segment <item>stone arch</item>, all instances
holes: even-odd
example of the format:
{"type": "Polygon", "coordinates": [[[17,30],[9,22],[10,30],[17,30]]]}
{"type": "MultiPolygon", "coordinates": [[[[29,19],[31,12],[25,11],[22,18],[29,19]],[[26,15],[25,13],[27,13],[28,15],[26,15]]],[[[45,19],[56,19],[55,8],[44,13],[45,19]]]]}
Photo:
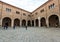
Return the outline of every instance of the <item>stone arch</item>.
{"type": "Polygon", "coordinates": [[[32,26],[34,26],[34,20],[32,20],[32,26]]]}
{"type": "Polygon", "coordinates": [[[39,25],[39,20],[37,18],[35,21],[37,28],[39,25]]]}
{"type": "Polygon", "coordinates": [[[31,21],[29,19],[27,25],[30,26],[31,26],[31,21]]]}
{"type": "Polygon", "coordinates": [[[41,23],[41,27],[46,26],[46,20],[43,16],[40,21],[41,23]]]}
{"type": "Polygon", "coordinates": [[[18,19],[14,19],[14,25],[16,26],[20,26],[20,20],[18,19]]]}
{"type": "Polygon", "coordinates": [[[59,17],[56,15],[51,15],[51,17],[50,15],[48,19],[49,23],[49,27],[54,27],[59,26],[59,17]]]}
{"type": "Polygon", "coordinates": [[[3,18],[2,22],[2,26],[8,25],[7,26],[11,27],[11,18],[7,17],[3,18]]]}
{"type": "Polygon", "coordinates": [[[22,26],[26,26],[26,20],[23,19],[22,22],[22,26]]]}

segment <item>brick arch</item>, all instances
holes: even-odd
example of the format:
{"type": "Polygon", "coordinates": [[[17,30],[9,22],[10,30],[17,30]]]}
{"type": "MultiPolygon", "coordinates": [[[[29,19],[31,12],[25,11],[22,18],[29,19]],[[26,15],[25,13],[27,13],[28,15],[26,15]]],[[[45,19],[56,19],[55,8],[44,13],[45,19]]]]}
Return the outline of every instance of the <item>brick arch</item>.
{"type": "Polygon", "coordinates": [[[48,20],[49,18],[49,17],[53,15],[57,15],[59,19],[59,15],[57,14],[50,14],[52,15],[48,15],[47,18],[48,20]]]}
{"type": "Polygon", "coordinates": [[[17,17],[15,20],[14,18],[14,26],[20,26],[20,21],[17,17]]]}
{"type": "Polygon", "coordinates": [[[26,20],[24,18],[22,21],[22,26],[26,26],[26,20]]]}
{"type": "Polygon", "coordinates": [[[30,26],[31,26],[31,21],[30,20],[26,21],[28,22],[27,25],[30,26]]]}
{"type": "Polygon", "coordinates": [[[5,26],[6,25],[11,27],[11,21],[12,21],[10,17],[4,17],[2,20],[2,26],[5,26]]]}
{"type": "Polygon", "coordinates": [[[32,20],[32,26],[34,26],[34,20],[32,20]]]}
{"type": "Polygon", "coordinates": [[[41,24],[40,22],[41,26],[41,27],[46,26],[46,21],[45,17],[42,17],[40,20],[41,24]]]}
{"type": "Polygon", "coordinates": [[[48,19],[49,23],[49,27],[54,27],[59,26],[59,16],[54,14],[55,15],[50,15],[48,19]]]}
{"type": "Polygon", "coordinates": [[[35,20],[36,27],[40,26],[39,25],[39,21],[40,20],[36,19],[35,20]]]}

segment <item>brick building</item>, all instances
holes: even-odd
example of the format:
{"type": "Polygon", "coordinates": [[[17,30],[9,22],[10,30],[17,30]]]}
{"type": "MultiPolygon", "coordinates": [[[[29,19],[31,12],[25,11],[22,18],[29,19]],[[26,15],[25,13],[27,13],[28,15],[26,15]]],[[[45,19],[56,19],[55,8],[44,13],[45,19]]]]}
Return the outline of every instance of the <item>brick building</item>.
{"type": "Polygon", "coordinates": [[[47,2],[42,5],[32,12],[29,12],[25,10],[12,5],[8,4],[4,2],[0,1],[0,25],[3,26],[7,24],[9,25],[7,26],[13,27],[14,25],[17,26],[27,26],[25,25],[29,26],[33,26],[34,28],[34,26],[39,27],[46,27],[44,26],[51,27],[56,27],[56,24],[59,28],[60,24],[60,0],[48,0],[47,2]]]}

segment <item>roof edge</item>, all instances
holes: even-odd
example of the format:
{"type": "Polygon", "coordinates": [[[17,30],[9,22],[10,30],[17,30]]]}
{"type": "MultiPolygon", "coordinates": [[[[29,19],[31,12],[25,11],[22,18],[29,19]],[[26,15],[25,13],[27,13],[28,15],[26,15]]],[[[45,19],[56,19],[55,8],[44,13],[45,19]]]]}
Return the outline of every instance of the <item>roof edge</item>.
{"type": "Polygon", "coordinates": [[[2,2],[3,3],[11,6],[24,11],[30,13],[32,13],[21,8],[15,6],[7,3],[0,0],[0,2],[2,2]]]}
{"type": "Polygon", "coordinates": [[[37,10],[45,5],[49,2],[53,0],[49,0],[43,4],[36,9],[31,13],[33,13],[37,10]]]}

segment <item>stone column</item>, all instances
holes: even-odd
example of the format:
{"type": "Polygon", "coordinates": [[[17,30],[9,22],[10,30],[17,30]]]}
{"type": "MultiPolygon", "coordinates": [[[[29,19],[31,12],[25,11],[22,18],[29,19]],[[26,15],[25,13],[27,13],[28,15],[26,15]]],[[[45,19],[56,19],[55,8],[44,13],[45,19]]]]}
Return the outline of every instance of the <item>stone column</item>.
{"type": "Polygon", "coordinates": [[[46,26],[49,27],[49,22],[47,18],[46,21],[46,26]]]}
{"type": "Polygon", "coordinates": [[[35,19],[34,21],[34,28],[36,26],[35,19]]]}
{"type": "Polygon", "coordinates": [[[38,19],[39,21],[39,28],[41,26],[40,23],[40,19],[38,19]]]}
{"type": "Polygon", "coordinates": [[[59,18],[59,28],[60,26],[60,16],[59,18]]]}
{"type": "Polygon", "coordinates": [[[40,28],[40,17],[38,17],[39,25],[40,28]]]}
{"type": "Polygon", "coordinates": [[[26,26],[28,26],[27,23],[27,19],[26,22],[26,26]]]}
{"type": "Polygon", "coordinates": [[[12,20],[11,23],[11,27],[15,26],[14,25],[14,20],[12,20]]]}
{"type": "Polygon", "coordinates": [[[20,27],[22,27],[22,21],[20,19],[20,27]]]}
{"type": "Polygon", "coordinates": [[[0,19],[0,26],[2,26],[2,19],[0,19]]]}
{"type": "Polygon", "coordinates": [[[32,25],[32,19],[31,21],[31,27],[32,25]]]}

